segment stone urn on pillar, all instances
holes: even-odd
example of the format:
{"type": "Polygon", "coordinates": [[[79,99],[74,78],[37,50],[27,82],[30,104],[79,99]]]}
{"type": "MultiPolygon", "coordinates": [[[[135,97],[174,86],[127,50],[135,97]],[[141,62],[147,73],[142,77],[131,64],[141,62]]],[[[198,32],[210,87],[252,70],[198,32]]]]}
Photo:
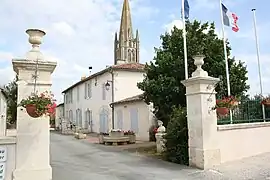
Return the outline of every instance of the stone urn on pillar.
{"type": "Polygon", "coordinates": [[[26,32],[29,36],[28,40],[31,45],[32,45],[32,49],[27,53],[26,58],[28,60],[36,61],[37,59],[44,60],[43,54],[40,51],[40,46],[42,43],[42,38],[47,34],[43,31],[38,29],[30,29],[26,30],[26,32]]]}
{"type": "Polygon", "coordinates": [[[217,117],[216,112],[211,109],[216,105],[215,89],[215,85],[219,82],[219,78],[210,77],[206,71],[201,68],[204,63],[204,55],[199,55],[194,57],[194,63],[198,68],[192,73],[192,77],[181,82],[186,87],[187,105],[187,113],[188,131],[189,139],[188,143],[189,151],[189,165],[192,166],[203,169],[211,168],[215,165],[220,164],[220,152],[217,131],[217,117]]]}
{"type": "MultiPolygon", "coordinates": [[[[49,118],[50,117],[44,114],[35,116],[29,116],[30,111],[25,108],[27,106],[18,106],[17,111],[17,135],[16,154],[15,169],[13,172],[13,180],[25,180],[29,179],[50,180],[52,179],[52,169],[50,165],[50,139],[49,118]]],[[[57,63],[45,59],[40,51],[40,44],[42,44],[42,37],[46,34],[44,31],[36,29],[29,29],[25,32],[29,35],[29,43],[32,45],[32,49],[28,52],[24,58],[16,58],[12,60],[13,68],[18,76],[18,95],[17,100],[19,103],[28,98],[37,92],[41,93],[44,92],[50,92],[52,83],[51,80],[51,75],[55,70],[57,63]]]]}
{"type": "Polygon", "coordinates": [[[157,130],[157,133],[155,135],[156,139],[156,143],[157,153],[161,153],[165,151],[165,141],[166,141],[164,137],[166,134],[166,129],[163,125],[163,122],[159,120],[158,121],[158,126],[159,126],[157,130]]]}

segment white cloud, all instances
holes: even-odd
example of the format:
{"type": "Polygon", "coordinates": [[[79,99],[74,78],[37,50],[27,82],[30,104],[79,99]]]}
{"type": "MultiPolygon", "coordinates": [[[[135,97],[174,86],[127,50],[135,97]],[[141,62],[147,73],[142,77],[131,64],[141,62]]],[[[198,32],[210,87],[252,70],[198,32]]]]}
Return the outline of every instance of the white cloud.
{"type": "Polygon", "coordinates": [[[167,32],[171,32],[172,29],[173,31],[174,26],[178,28],[178,29],[182,29],[183,28],[183,24],[182,20],[175,19],[177,20],[172,20],[170,23],[165,25],[164,27],[167,32]]]}
{"type": "MultiPolygon", "coordinates": [[[[0,44],[9,42],[9,46],[7,52],[0,50],[0,62],[9,60],[8,66],[1,67],[0,71],[0,75],[4,74],[8,78],[13,75],[11,59],[24,56],[26,52],[30,50],[30,46],[27,42],[27,35],[24,33],[27,28],[39,28],[47,32],[40,50],[50,59],[58,62],[58,66],[53,74],[53,90],[58,98],[60,98],[61,91],[79,80],[84,75],[88,75],[88,66],[93,66],[93,71],[98,71],[106,66],[113,64],[113,47],[114,33],[119,27],[119,21],[121,14],[123,0],[79,0],[56,0],[38,0],[34,1],[30,0],[19,1],[15,0],[2,0],[0,8],[0,44]],[[14,22],[16,22],[16,28],[14,28],[14,22]]],[[[151,16],[157,14],[158,10],[144,4],[147,1],[135,0],[131,0],[131,11],[133,18],[141,19],[145,20],[145,17],[140,14],[146,13],[149,20],[151,16]],[[142,12],[137,16],[138,12],[142,12]]],[[[141,60],[144,61],[150,57],[147,53],[142,53],[141,60]]],[[[6,82],[0,81],[2,84],[6,82]]],[[[142,44],[142,50],[144,45],[142,44]]]]}
{"type": "Polygon", "coordinates": [[[74,30],[68,23],[64,22],[57,22],[59,23],[54,23],[52,26],[53,30],[54,30],[61,34],[69,36],[73,35],[75,32],[74,30]]]}

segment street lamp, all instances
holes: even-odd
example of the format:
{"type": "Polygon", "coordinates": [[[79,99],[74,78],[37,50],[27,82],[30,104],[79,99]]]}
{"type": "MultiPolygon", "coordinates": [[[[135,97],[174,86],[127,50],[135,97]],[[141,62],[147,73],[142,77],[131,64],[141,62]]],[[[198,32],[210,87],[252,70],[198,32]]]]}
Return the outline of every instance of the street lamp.
{"type": "Polygon", "coordinates": [[[108,91],[110,88],[110,83],[114,83],[112,81],[108,80],[107,81],[105,85],[105,89],[108,91]]]}

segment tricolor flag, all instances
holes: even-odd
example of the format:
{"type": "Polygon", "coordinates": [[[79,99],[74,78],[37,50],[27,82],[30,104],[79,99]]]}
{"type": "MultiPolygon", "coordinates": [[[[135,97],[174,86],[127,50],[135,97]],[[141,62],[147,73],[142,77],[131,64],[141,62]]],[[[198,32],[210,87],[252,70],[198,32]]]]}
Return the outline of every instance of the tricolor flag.
{"type": "MultiPolygon", "coordinates": [[[[188,0],[181,0],[184,1],[184,17],[185,19],[189,19],[189,9],[190,9],[189,5],[188,0]]],[[[182,10],[183,12],[183,9],[182,10]]],[[[183,17],[182,16],[182,18],[183,18],[183,17]]]]}
{"type": "Polygon", "coordinates": [[[238,18],[238,16],[234,13],[230,12],[226,6],[222,3],[221,2],[222,8],[223,20],[223,24],[227,26],[232,27],[232,29],[234,32],[238,32],[239,30],[239,28],[237,24],[238,18]]]}

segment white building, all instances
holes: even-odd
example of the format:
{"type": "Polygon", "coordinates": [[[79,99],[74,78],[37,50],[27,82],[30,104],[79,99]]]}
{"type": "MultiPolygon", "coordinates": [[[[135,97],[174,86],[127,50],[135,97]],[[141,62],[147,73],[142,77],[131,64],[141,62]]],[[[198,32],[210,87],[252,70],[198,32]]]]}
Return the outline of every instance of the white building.
{"type": "Polygon", "coordinates": [[[6,123],[7,116],[6,118],[7,114],[7,96],[2,88],[0,88],[0,122],[1,120],[0,125],[0,136],[5,136],[6,134],[6,124],[7,122],[6,123]]]}
{"type": "Polygon", "coordinates": [[[55,121],[55,127],[56,129],[60,129],[61,131],[62,127],[62,122],[64,119],[64,103],[60,103],[62,104],[58,104],[56,108],[55,121]]]}
{"type": "Polygon", "coordinates": [[[152,105],[148,105],[143,101],[142,96],[143,95],[138,95],[131,97],[112,103],[113,108],[114,106],[115,122],[115,128],[118,129],[127,130],[131,130],[136,133],[136,138],[137,140],[148,141],[149,139],[149,128],[153,125],[155,125],[155,118],[153,113],[153,109],[152,105]]]}
{"type": "Polygon", "coordinates": [[[80,128],[87,129],[91,132],[106,132],[113,128],[115,124],[114,117],[112,114],[113,108],[110,107],[110,103],[143,93],[137,86],[137,83],[143,80],[144,69],[144,65],[137,63],[128,63],[126,64],[116,65],[112,66],[92,75],[87,78],[83,79],[62,92],[64,93],[65,118],[74,123],[80,128]]]}

